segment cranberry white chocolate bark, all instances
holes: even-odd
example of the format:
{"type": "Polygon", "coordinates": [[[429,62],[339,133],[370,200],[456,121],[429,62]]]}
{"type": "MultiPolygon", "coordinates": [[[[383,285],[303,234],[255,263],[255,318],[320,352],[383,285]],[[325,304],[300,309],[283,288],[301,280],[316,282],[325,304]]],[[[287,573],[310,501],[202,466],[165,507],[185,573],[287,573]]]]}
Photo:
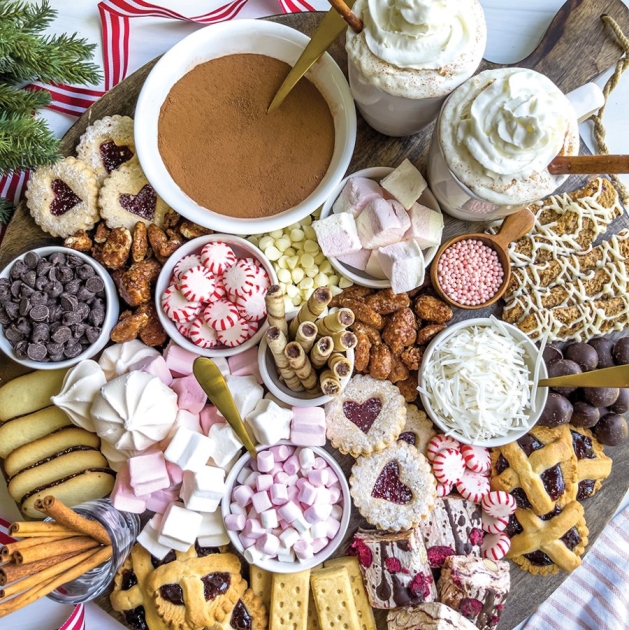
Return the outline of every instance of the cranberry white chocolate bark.
{"type": "Polygon", "coordinates": [[[443,604],[436,602],[431,602],[412,607],[403,608],[387,613],[387,630],[475,630],[476,626],[454,610],[443,604]]]}
{"type": "Polygon", "coordinates": [[[510,589],[510,581],[509,564],[504,561],[495,562],[489,559],[482,559],[471,556],[450,556],[445,561],[438,584],[439,598],[442,603],[452,608],[474,623],[479,630],[490,630],[497,627],[504,604],[510,589]]]}
{"type": "Polygon", "coordinates": [[[425,548],[419,530],[413,529],[397,533],[372,531],[360,529],[356,534],[351,547],[351,553],[355,553],[358,557],[368,597],[372,607],[379,609],[389,609],[413,605],[436,600],[437,593],[425,548]]]}

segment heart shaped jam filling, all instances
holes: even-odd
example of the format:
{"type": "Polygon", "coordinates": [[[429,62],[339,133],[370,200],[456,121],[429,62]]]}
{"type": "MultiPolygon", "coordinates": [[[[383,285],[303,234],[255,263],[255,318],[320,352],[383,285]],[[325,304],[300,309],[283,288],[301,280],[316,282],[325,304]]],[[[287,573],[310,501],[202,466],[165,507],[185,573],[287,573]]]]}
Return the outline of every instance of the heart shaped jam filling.
{"type": "Polygon", "coordinates": [[[252,630],[253,626],[253,619],[240,599],[233,610],[230,623],[230,626],[236,630],[252,630]]]}
{"type": "Polygon", "coordinates": [[[382,409],[382,403],[381,399],[373,397],[368,399],[362,403],[355,402],[350,400],[343,403],[343,411],[346,417],[362,431],[367,434],[382,409]]]}
{"type": "Polygon", "coordinates": [[[152,221],[154,217],[157,198],[155,191],[151,186],[147,184],[139,191],[137,195],[125,194],[121,194],[119,198],[120,205],[126,210],[148,221],[152,221]]]}
{"type": "Polygon", "coordinates": [[[204,586],[204,596],[206,601],[210,601],[220,595],[224,594],[229,588],[231,579],[230,574],[226,572],[215,572],[207,575],[201,578],[204,586]]]}
{"type": "Polygon", "coordinates": [[[415,446],[417,441],[417,437],[415,433],[411,431],[406,431],[408,432],[403,432],[399,435],[398,440],[402,440],[410,445],[415,446]]]}
{"type": "Polygon", "coordinates": [[[104,166],[107,172],[110,173],[124,163],[128,161],[133,157],[133,153],[127,145],[119,146],[113,141],[108,141],[101,144],[99,148],[100,155],[104,166]]]}
{"type": "Polygon", "coordinates": [[[160,587],[159,591],[162,598],[174,605],[183,606],[184,604],[183,592],[182,587],[178,584],[166,584],[160,587]]]}
{"type": "Polygon", "coordinates": [[[371,497],[378,498],[397,504],[407,504],[412,500],[413,496],[411,489],[402,482],[399,477],[399,463],[396,461],[391,461],[384,466],[377,479],[372,490],[371,497]]]}
{"type": "Polygon", "coordinates": [[[73,190],[61,179],[56,179],[51,182],[51,188],[53,192],[53,199],[50,205],[50,213],[54,216],[61,216],[66,213],[81,202],[81,198],[75,194],[73,190]]]}

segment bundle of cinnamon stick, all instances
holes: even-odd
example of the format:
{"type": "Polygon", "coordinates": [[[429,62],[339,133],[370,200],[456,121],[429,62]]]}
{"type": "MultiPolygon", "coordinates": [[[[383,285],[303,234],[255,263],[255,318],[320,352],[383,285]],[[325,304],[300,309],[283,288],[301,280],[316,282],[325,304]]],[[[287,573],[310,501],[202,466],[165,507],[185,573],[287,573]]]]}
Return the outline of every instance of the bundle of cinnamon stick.
{"type": "Polygon", "coordinates": [[[47,496],[36,503],[35,508],[55,520],[47,522],[15,522],[10,526],[9,533],[21,539],[0,547],[0,617],[5,616],[47,595],[62,585],[75,579],[108,560],[112,554],[111,540],[108,533],[100,523],[82,517],[53,496],[47,496]]]}

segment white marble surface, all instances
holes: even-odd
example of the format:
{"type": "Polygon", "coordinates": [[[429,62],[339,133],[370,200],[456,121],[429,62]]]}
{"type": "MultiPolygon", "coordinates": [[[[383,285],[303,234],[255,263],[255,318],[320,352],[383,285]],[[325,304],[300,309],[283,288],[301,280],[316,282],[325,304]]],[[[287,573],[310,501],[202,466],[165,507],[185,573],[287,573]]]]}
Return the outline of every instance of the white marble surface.
{"type": "MultiPolygon", "coordinates": [[[[524,58],[535,48],[556,12],[563,5],[563,0],[480,0],[486,12],[489,34],[486,58],[499,63],[512,63],[524,58]]],[[[154,18],[136,18],[131,21],[131,28],[129,69],[130,73],[166,50],[177,41],[197,28],[194,24],[154,18]]],[[[102,59],[101,36],[97,0],[85,0],[70,2],[66,0],[50,0],[51,5],[60,13],[50,28],[51,32],[76,32],[98,44],[96,59],[102,59]]],[[[51,630],[60,626],[71,609],[44,599],[0,621],[0,627],[15,630],[51,630]]],[[[605,119],[610,150],[616,153],[629,153],[629,126],[626,105],[629,101],[629,72],[627,72],[608,104],[605,119]]],[[[223,4],[227,0],[153,0],[154,4],[167,7],[186,15],[205,13],[223,4]]],[[[86,607],[88,630],[114,630],[124,628],[92,604],[86,607]]],[[[276,0],[249,0],[248,4],[239,15],[242,19],[281,13],[276,0]]],[[[17,510],[7,494],[4,482],[0,482],[0,514],[8,519],[18,518],[17,510]]],[[[73,121],[70,117],[48,111],[45,115],[56,133],[63,134],[73,121]]],[[[590,124],[584,122],[581,132],[588,145],[594,150],[590,124]]],[[[329,6],[325,0],[309,0],[319,10],[327,10],[329,6]]],[[[612,72],[607,72],[596,81],[602,86],[612,72]]],[[[629,503],[629,493],[623,501],[623,507],[629,503]]],[[[629,185],[629,175],[623,178],[629,185]]],[[[629,0],[622,1],[629,6],[629,0]]]]}

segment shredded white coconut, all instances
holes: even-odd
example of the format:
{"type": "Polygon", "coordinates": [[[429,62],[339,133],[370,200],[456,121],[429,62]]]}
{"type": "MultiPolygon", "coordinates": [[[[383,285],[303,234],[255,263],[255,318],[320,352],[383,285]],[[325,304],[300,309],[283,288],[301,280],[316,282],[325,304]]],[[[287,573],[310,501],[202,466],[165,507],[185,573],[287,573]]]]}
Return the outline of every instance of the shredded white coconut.
{"type": "Polygon", "coordinates": [[[435,412],[449,429],[465,436],[470,440],[480,440],[503,436],[528,424],[534,381],[525,359],[524,342],[516,342],[503,323],[492,317],[489,325],[463,328],[452,333],[433,353],[424,372],[424,388],[419,390],[426,396],[435,412]]]}

